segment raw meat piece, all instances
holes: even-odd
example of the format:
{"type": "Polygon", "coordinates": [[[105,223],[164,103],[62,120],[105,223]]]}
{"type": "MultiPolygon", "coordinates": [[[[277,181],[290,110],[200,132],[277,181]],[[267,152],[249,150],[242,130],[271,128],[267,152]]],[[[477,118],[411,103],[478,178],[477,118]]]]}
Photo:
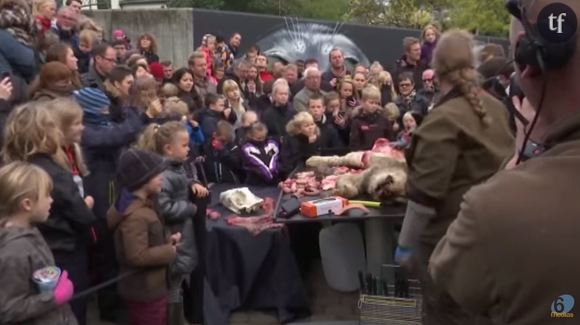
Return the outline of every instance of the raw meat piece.
{"type": "Polygon", "coordinates": [[[219,219],[220,217],[220,213],[208,208],[206,211],[206,215],[209,219],[214,220],[219,219]]]}
{"type": "Polygon", "coordinates": [[[254,236],[255,236],[262,232],[263,230],[275,228],[281,228],[285,225],[281,224],[273,223],[273,217],[275,206],[275,202],[273,198],[266,197],[263,201],[262,208],[265,213],[259,216],[244,217],[237,215],[232,215],[228,217],[226,221],[228,225],[234,225],[244,227],[254,236]]]}

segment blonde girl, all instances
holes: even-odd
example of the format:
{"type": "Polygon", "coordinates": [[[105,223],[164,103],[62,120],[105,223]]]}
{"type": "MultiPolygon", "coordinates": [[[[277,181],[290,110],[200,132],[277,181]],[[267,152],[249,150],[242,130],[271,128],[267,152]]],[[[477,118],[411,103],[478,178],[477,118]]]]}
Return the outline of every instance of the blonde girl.
{"type": "Polygon", "coordinates": [[[367,75],[361,72],[355,72],[357,73],[353,73],[352,77],[354,88],[355,86],[355,91],[358,95],[360,99],[361,93],[364,88],[365,88],[367,81],[366,76],[367,75]]]}
{"type": "Polygon", "coordinates": [[[369,70],[369,79],[372,80],[377,77],[380,72],[384,71],[384,69],[382,65],[377,61],[376,61],[372,63],[369,70]]]}
{"type": "Polygon", "coordinates": [[[67,167],[71,172],[79,188],[79,192],[84,196],[83,182],[82,179],[88,175],[88,170],[84,162],[81,152],[80,143],[84,127],[82,123],[83,119],[83,112],[81,108],[76,102],[71,99],[66,99],[57,99],[48,103],[48,107],[54,115],[56,123],[63,134],[63,145],[58,151],[57,156],[63,156],[59,161],[64,159],[67,163],[67,167]]]}
{"type": "Polygon", "coordinates": [[[52,21],[56,15],[56,2],[53,0],[35,0],[33,4],[32,11],[35,18],[38,24],[40,33],[43,34],[49,31],[51,27],[52,21]]]}
{"type": "Polygon", "coordinates": [[[400,127],[398,121],[400,117],[400,110],[396,104],[392,102],[384,106],[384,108],[385,114],[388,120],[392,123],[394,133],[398,133],[400,129],[400,127]]]}
{"type": "Polygon", "coordinates": [[[52,180],[46,172],[37,166],[23,162],[13,162],[0,168],[0,209],[1,213],[0,218],[0,286],[2,290],[0,297],[0,313],[2,317],[2,322],[8,324],[49,324],[76,325],[75,317],[67,304],[74,292],[74,287],[65,269],[61,269],[61,276],[53,290],[41,292],[31,277],[36,271],[45,267],[55,265],[55,260],[48,246],[36,226],[45,223],[48,219],[52,201],[51,195],[52,187],[52,180]]]}
{"type": "Polygon", "coordinates": [[[398,96],[396,92],[395,87],[393,87],[393,81],[392,77],[390,73],[386,71],[383,71],[378,74],[375,83],[372,84],[381,90],[381,101],[382,107],[389,103],[397,100],[398,96]]]}
{"type": "Polygon", "coordinates": [[[288,122],[286,128],[287,136],[282,144],[281,153],[279,163],[281,175],[287,178],[293,170],[298,166],[305,163],[308,158],[319,153],[322,142],[320,140],[320,132],[314,121],[313,117],[308,112],[300,112],[294,116],[292,120],[288,122]]]}
{"type": "Polygon", "coordinates": [[[182,283],[194,270],[198,262],[198,256],[193,225],[193,218],[197,210],[189,195],[190,189],[197,197],[204,197],[208,195],[208,190],[200,184],[197,178],[187,179],[185,164],[189,150],[189,135],[183,124],[173,121],[161,125],[152,124],[147,127],[140,137],[138,144],[139,150],[146,150],[161,155],[170,161],[170,165],[163,173],[162,189],[157,198],[159,213],[164,218],[166,227],[173,234],[181,234],[180,245],[177,246],[177,256],[171,268],[170,279],[170,290],[168,298],[168,324],[185,324],[183,312],[183,306],[181,292],[182,283]]]}
{"type": "Polygon", "coordinates": [[[347,111],[351,110],[358,105],[359,94],[355,90],[355,85],[353,80],[349,75],[341,80],[338,86],[338,91],[341,101],[341,109],[347,111]]]}
{"type": "Polygon", "coordinates": [[[234,130],[241,126],[241,118],[248,108],[241,94],[241,90],[236,82],[232,80],[225,80],[223,87],[223,92],[226,98],[227,102],[227,107],[232,109],[236,113],[237,119],[234,125],[234,130]]]}
{"type": "MultiPolygon", "coordinates": [[[[81,265],[88,265],[87,239],[90,235],[95,219],[91,210],[94,203],[93,198],[89,196],[83,199],[70,171],[68,161],[60,158],[58,153],[65,144],[65,138],[51,110],[55,108],[49,104],[38,105],[29,103],[16,108],[9,116],[6,123],[4,148],[2,153],[5,162],[24,161],[31,163],[43,169],[55,183],[51,195],[54,201],[50,213],[48,222],[39,228],[54,256],[56,266],[69,271],[70,278],[77,289],[82,291],[88,287],[89,281],[88,270],[81,265]]],[[[74,301],[71,305],[76,318],[82,323],[86,315],[86,300],[80,299],[74,301]]]]}

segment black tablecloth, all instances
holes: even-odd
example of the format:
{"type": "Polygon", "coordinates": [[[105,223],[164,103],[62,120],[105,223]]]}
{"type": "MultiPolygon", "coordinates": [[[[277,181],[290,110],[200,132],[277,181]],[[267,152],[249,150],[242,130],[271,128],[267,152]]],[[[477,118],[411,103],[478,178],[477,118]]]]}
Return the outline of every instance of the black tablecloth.
{"type": "MultiPolygon", "coordinates": [[[[215,221],[207,220],[206,226],[208,231],[206,240],[207,248],[207,277],[204,312],[207,325],[226,325],[231,312],[236,309],[243,308],[276,312],[280,322],[285,323],[311,315],[310,304],[305,286],[301,278],[293,255],[287,240],[280,229],[269,229],[254,237],[244,227],[226,225],[225,218],[232,213],[219,203],[219,195],[226,190],[244,186],[227,184],[216,184],[211,187],[212,198],[210,208],[222,214],[221,218],[215,221]]],[[[248,186],[256,196],[263,198],[270,197],[276,199],[280,190],[276,188],[261,188],[248,186]]]]}
{"type": "MultiPolygon", "coordinates": [[[[370,212],[365,214],[361,209],[353,209],[349,210],[343,215],[338,216],[333,214],[322,215],[316,218],[312,218],[305,216],[300,213],[294,215],[289,218],[276,218],[276,222],[283,223],[301,223],[310,222],[333,221],[347,221],[360,220],[374,218],[388,218],[393,219],[393,222],[403,220],[406,210],[406,204],[394,203],[396,204],[386,204],[380,208],[367,208],[370,212]]],[[[307,196],[299,199],[300,202],[315,200],[323,197],[315,197],[307,196]]],[[[291,194],[287,194],[280,197],[281,202],[292,199],[291,194]]],[[[360,198],[360,200],[366,200],[369,198],[360,198]]],[[[278,216],[280,211],[276,211],[276,216],[278,216]]]]}

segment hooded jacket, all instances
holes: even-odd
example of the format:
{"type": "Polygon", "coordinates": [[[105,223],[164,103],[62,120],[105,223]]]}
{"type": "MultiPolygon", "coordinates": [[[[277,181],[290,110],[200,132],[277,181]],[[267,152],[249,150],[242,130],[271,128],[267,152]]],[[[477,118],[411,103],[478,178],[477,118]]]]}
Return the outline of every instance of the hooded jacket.
{"type": "Polygon", "coordinates": [[[142,200],[123,188],[116,202],[109,210],[107,214],[107,223],[109,228],[114,231],[114,236],[116,251],[116,255],[120,268],[120,274],[137,272],[120,280],[117,284],[118,294],[127,300],[141,302],[150,302],[161,298],[167,294],[169,286],[168,267],[174,261],[176,253],[164,228],[164,220],[156,211],[152,202],[142,200]]]}
{"type": "Polygon", "coordinates": [[[32,280],[32,276],[35,271],[48,266],[54,266],[55,262],[50,250],[39,231],[35,228],[7,227],[1,226],[0,232],[0,324],[34,325],[76,325],[77,321],[68,305],[58,307],[51,292],[40,293],[37,287],[32,280]]]}
{"type": "Polygon", "coordinates": [[[171,270],[172,275],[176,274],[187,275],[193,271],[198,262],[198,255],[193,226],[193,218],[197,210],[196,206],[190,199],[191,188],[193,184],[198,183],[197,179],[188,179],[183,163],[173,161],[170,165],[163,173],[162,189],[157,198],[158,201],[159,211],[165,222],[166,228],[173,234],[180,232],[181,236],[180,244],[177,249],[177,255],[171,270]]]}

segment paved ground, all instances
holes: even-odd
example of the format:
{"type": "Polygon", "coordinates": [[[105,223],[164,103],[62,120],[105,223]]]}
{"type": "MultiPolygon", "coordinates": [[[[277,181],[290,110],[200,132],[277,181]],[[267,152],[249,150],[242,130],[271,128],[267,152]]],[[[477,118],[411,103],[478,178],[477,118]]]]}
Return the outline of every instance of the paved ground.
{"type": "MultiPolygon", "coordinates": [[[[321,265],[319,263],[314,269],[308,282],[308,288],[311,294],[311,302],[314,315],[307,319],[297,321],[297,323],[303,323],[333,321],[353,321],[358,320],[357,308],[358,296],[358,292],[354,293],[340,293],[335,291],[328,287],[324,279],[321,265]]],[[[274,325],[278,324],[276,318],[270,315],[263,313],[251,311],[241,311],[233,314],[230,319],[230,325],[274,325]]],[[[88,325],[114,325],[116,324],[100,322],[93,303],[89,311],[89,320],[88,325]]]]}

